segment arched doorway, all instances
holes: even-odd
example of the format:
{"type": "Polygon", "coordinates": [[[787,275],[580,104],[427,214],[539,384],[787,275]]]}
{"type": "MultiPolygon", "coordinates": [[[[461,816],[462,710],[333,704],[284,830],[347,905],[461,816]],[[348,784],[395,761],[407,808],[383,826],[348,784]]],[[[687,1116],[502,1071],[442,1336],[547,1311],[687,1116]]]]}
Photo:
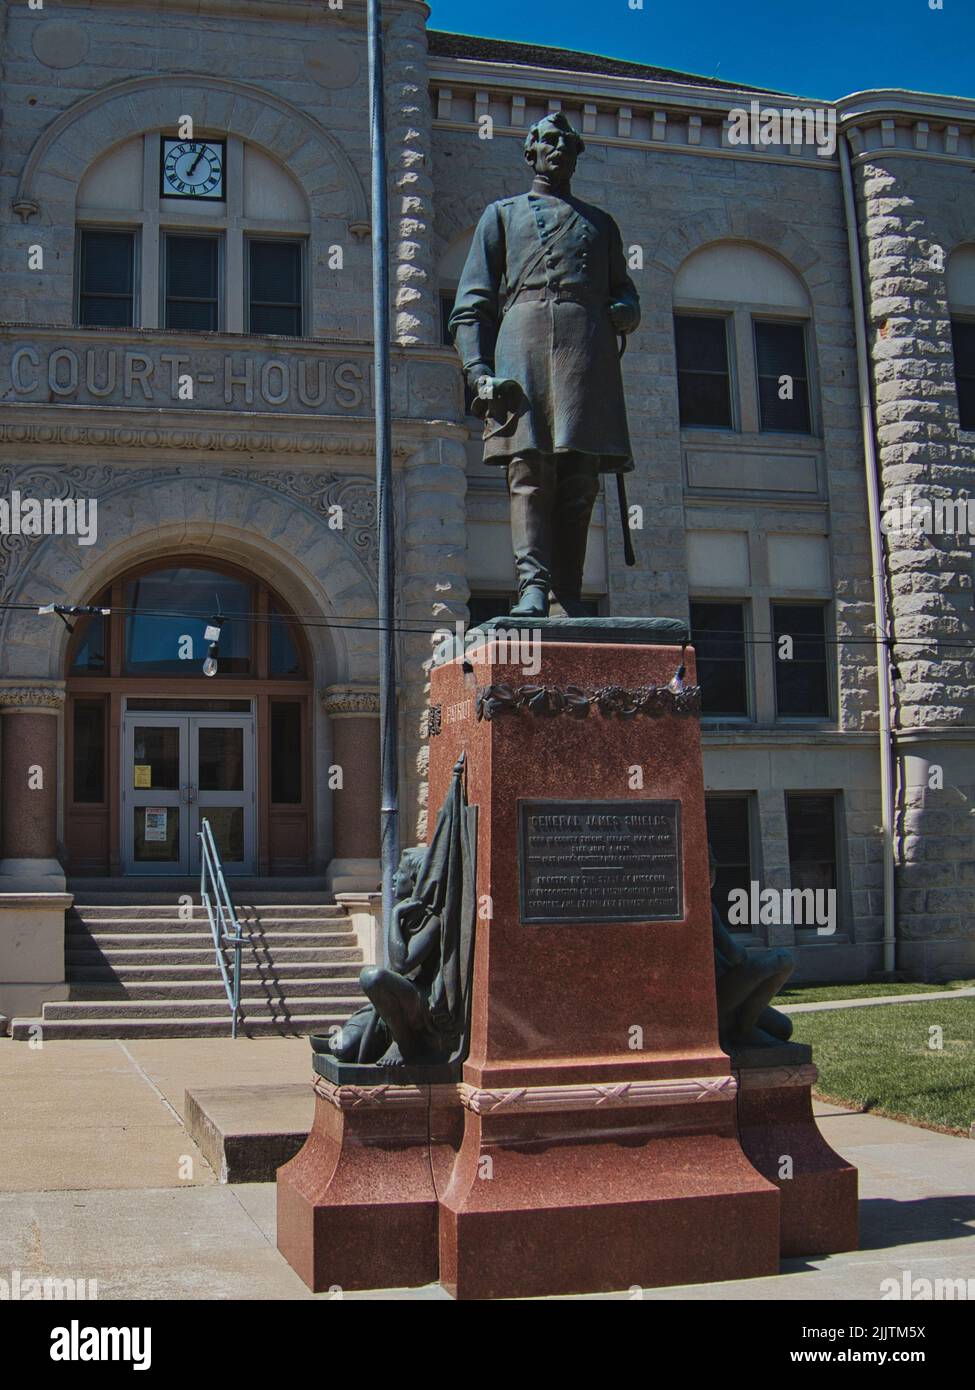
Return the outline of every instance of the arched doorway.
{"type": "Polygon", "coordinates": [[[228,875],[308,872],[313,846],[311,766],[311,666],[305,637],[293,614],[266,583],[238,567],[190,555],[157,558],[123,573],[91,603],[110,612],[80,619],[68,648],[66,678],[65,849],[68,873],[176,877],[198,872],[200,821],[208,819],[228,875]],[[206,634],[208,627],[220,629],[215,652],[206,634]]]}

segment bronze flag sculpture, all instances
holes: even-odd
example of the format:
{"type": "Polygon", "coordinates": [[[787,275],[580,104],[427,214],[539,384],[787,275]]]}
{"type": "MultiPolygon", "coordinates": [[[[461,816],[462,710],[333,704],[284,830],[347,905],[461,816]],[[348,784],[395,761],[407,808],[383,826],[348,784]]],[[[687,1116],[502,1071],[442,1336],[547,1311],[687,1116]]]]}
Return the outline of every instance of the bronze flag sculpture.
{"type": "Polygon", "coordinates": [[[506,467],[519,595],[513,615],[547,616],[552,591],[570,617],[578,614],[588,533],[600,472],[625,473],[633,469],[616,335],[634,332],[640,321],[639,297],[627,270],[620,232],[612,216],[572,195],[571,178],[585,143],[561,112],[533,124],[523,150],[536,175],[529,193],[491,203],[476,227],[449,323],[470,387],[477,393],[473,410],[484,419],[484,462],[506,467]]]}

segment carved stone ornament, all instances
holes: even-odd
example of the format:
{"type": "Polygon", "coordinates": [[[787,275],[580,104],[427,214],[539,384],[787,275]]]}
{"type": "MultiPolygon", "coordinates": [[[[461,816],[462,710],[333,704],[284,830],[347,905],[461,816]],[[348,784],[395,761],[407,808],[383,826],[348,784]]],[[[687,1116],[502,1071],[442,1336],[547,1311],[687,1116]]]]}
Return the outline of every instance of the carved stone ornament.
{"type": "Polygon", "coordinates": [[[468,1109],[480,1115],[502,1111],[526,1113],[541,1111],[566,1111],[636,1107],[685,1101],[692,1102],[734,1098],[738,1088],[735,1078],[730,1075],[672,1080],[607,1083],[582,1083],[574,1085],[479,1089],[465,1083],[459,1087],[461,1102],[468,1109]]]}
{"type": "Polygon", "coordinates": [[[22,708],[59,710],[65,701],[65,692],[62,687],[46,684],[38,685],[0,686],[0,708],[22,708]]]}
{"type": "Polygon", "coordinates": [[[491,720],[502,714],[518,714],[522,709],[535,716],[548,717],[564,714],[585,719],[593,708],[605,717],[631,718],[641,714],[656,718],[666,715],[697,716],[701,713],[701,686],[687,686],[676,692],[669,686],[647,686],[630,689],[614,686],[585,689],[575,686],[526,685],[515,687],[501,682],[478,688],[475,717],[479,720],[491,720]]]}
{"type": "MultiPolygon", "coordinates": [[[[314,456],[346,456],[372,459],[375,455],[375,441],[372,435],[351,436],[332,433],[308,433],[304,431],[243,428],[236,429],[188,427],[153,425],[92,425],[28,422],[0,423],[0,443],[45,445],[189,450],[209,452],[294,454],[314,456]]],[[[392,448],[393,457],[408,458],[416,446],[407,441],[395,441],[392,448]]]]}
{"type": "Polygon", "coordinates": [[[375,488],[371,481],[359,476],[338,475],[314,470],[303,471],[281,470],[258,472],[246,469],[227,469],[221,471],[221,477],[238,478],[250,484],[267,487],[307,507],[326,520],[338,514],[333,509],[342,508],[342,526],[335,533],[345,539],[368,568],[375,569],[378,563],[375,488]]]}
{"type": "Polygon", "coordinates": [[[313,1081],[313,1088],[316,1095],[340,1111],[365,1110],[392,1110],[427,1109],[431,1106],[459,1105],[459,1098],[456,1084],[417,1085],[413,1084],[382,1084],[378,1085],[336,1084],[317,1074],[313,1081]]]}
{"type": "Polygon", "coordinates": [[[322,706],[325,713],[330,717],[357,715],[378,716],[380,711],[378,691],[351,687],[330,687],[322,692],[322,706]]]}
{"type": "Polygon", "coordinates": [[[785,1087],[808,1087],[815,1084],[819,1074],[818,1069],[812,1062],[794,1067],[783,1066],[764,1068],[742,1067],[738,1075],[740,1089],[767,1089],[785,1087]]]}

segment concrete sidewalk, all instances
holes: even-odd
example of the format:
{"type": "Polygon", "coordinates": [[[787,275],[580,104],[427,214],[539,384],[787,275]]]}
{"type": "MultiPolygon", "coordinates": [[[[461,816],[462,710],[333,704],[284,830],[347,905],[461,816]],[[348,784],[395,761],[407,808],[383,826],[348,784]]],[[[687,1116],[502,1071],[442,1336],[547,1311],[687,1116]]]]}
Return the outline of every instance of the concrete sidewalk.
{"type": "Polygon", "coordinates": [[[968,998],[975,998],[975,988],[966,987],[961,989],[949,991],[932,991],[928,992],[812,1002],[803,1004],[774,1004],[779,1011],[790,1015],[800,1013],[829,1010],[912,1003],[968,998]]]}
{"type": "MultiPolygon", "coordinates": [[[[308,1291],[275,1249],[275,1191],[273,1183],[221,1186],[182,1128],[180,1113],[186,1087],[300,1082],[309,1079],[308,1046],[305,1039],[209,1040],[172,1039],[137,1042],[50,1042],[34,1054],[24,1044],[0,1041],[0,1276],[95,1278],[101,1299],[310,1299],[308,1291]]],[[[975,1143],[832,1106],[816,1106],[826,1140],[860,1169],[862,1250],[822,1259],[789,1261],[777,1277],[731,1283],[645,1291],[646,1300],[881,1299],[885,1278],[949,1278],[975,1281],[975,1143]]],[[[440,1288],[344,1295],[348,1298],[443,1299],[440,1288]]],[[[630,1298],[627,1293],[595,1298],[630,1298]]]]}
{"type": "MultiPolygon", "coordinates": [[[[0,1044],[0,1192],[183,1187],[213,1184],[218,1179],[186,1133],[182,1121],[185,1089],[209,1086],[307,1082],[311,1076],[309,1045],[306,1038],[93,1040],[47,1041],[39,1048],[4,1038],[0,1044]]],[[[309,1088],[309,1123],[313,1103],[309,1088]]]]}

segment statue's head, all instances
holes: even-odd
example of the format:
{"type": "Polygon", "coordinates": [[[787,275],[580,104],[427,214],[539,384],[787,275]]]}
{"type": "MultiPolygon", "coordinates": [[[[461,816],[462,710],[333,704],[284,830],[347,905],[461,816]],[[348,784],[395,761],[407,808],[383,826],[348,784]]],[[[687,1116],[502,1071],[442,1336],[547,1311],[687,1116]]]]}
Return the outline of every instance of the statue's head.
{"type": "Polygon", "coordinates": [[[427,850],[427,846],[415,846],[402,851],[394,882],[394,891],[398,899],[404,899],[411,896],[427,850]]]}
{"type": "Polygon", "coordinates": [[[582,138],[562,112],[556,112],[542,118],[530,127],[524,146],[524,157],[538,175],[544,175],[556,183],[568,182],[573,175],[579,155],[585,148],[582,138]]]}

